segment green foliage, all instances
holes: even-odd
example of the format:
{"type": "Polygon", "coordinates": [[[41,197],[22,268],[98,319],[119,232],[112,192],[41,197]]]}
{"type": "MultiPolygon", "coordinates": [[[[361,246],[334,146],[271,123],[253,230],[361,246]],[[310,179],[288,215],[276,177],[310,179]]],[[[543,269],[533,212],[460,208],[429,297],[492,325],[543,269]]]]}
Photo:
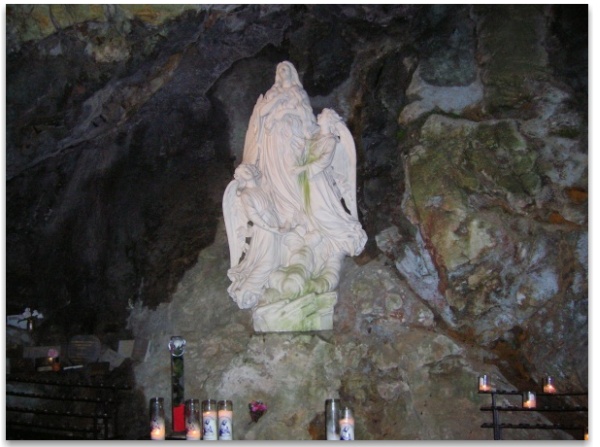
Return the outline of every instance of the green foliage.
{"type": "Polygon", "coordinates": [[[183,357],[172,357],[172,372],[171,376],[172,394],[173,405],[178,405],[184,402],[184,362],[183,357]]]}

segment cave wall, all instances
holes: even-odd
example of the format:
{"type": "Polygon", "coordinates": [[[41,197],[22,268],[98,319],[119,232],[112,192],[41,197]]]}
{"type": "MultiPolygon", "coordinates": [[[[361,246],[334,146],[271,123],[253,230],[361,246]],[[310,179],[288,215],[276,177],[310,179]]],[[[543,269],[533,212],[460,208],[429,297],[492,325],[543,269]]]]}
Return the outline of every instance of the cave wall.
{"type": "MultiPolygon", "coordinates": [[[[507,386],[537,386],[546,372],[577,389],[588,389],[587,6],[355,5],[11,5],[7,6],[6,79],[6,275],[7,313],[17,313],[30,306],[46,315],[35,335],[37,342],[60,343],[79,333],[96,334],[108,344],[120,338],[137,337],[152,340],[153,356],[134,368],[143,395],[169,395],[168,337],[181,334],[189,341],[186,376],[190,395],[204,398],[218,394],[243,408],[249,400],[261,398],[274,409],[257,424],[239,423],[238,439],[308,439],[320,436],[323,400],[335,394],[356,407],[358,437],[365,439],[486,439],[473,379],[484,369],[507,386]],[[226,295],[228,250],[222,227],[221,198],[241,155],[247,122],[256,99],[273,84],[275,65],[283,59],[294,62],[316,113],[330,106],[344,117],[357,143],[359,217],[370,238],[363,255],[346,261],[332,334],[253,335],[248,313],[238,309],[226,295]],[[474,414],[467,425],[463,414],[474,414]]],[[[530,431],[517,436],[567,436],[530,431]]],[[[143,416],[131,430],[143,431],[143,416]]]]}

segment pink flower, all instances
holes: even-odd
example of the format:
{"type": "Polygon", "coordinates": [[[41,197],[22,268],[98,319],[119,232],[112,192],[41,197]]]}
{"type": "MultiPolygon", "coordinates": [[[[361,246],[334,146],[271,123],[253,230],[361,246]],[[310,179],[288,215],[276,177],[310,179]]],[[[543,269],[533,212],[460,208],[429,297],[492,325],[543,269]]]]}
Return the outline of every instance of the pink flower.
{"type": "Polygon", "coordinates": [[[249,404],[250,410],[254,412],[261,411],[265,412],[267,410],[267,406],[261,401],[254,401],[249,404]]]}
{"type": "Polygon", "coordinates": [[[257,422],[260,417],[266,413],[267,409],[267,405],[265,404],[261,401],[253,401],[249,403],[249,405],[250,415],[253,421],[257,422]]]}

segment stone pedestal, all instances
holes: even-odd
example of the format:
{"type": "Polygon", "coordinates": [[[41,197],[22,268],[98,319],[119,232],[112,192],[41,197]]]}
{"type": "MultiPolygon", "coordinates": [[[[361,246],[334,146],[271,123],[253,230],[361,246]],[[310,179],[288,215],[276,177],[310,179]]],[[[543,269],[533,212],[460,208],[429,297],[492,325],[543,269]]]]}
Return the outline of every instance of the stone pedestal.
{"type": "Polygon", "coordinates": [[[257,307],[253,312],[254,331],[258,332],[284,332],[307,331],[320,331],[333,329],[333,309],[337,301],[337,292],[331,292],[319,295],[312,293],[292,301],[283,301],[263,306],[257,307]]]}

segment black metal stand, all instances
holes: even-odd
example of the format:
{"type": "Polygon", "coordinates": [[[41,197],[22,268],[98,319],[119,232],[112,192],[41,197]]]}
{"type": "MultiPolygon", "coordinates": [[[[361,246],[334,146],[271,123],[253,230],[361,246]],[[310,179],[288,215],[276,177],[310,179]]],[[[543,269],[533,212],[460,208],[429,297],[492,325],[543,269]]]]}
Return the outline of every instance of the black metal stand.
{"type": "Polygon", "coordinates": [[[46,373],[12,374],[6,375],[7,391],[6,389],[7,402],[6,411],[12,415],[7,418],[7,439],[119,439],[118,411],[121,400],[120,391],[131,391],[131,386],[100,380],[80,380],[61,373],[48,372],[46,373]],[[18,413],[24,417],[18,418],[18,413]]]}
{"type": "MultiPolygon", "coordinates": [[[[492,423],[486,423],[482,424],[481,428],[493,428],[494,440],[502,440],[502,429],[535,429],[552,430],[581,431],[581,439],[584,439],[584,435],[586,431],[587,427],[575,424],[530,424],[522,423],[516,424],[500,422],[500,412],[558,412],[562,413],[575,412],[587,412],[588,408],[584,406],[564,406],[566,405],[539,406],[535,408],[525,408],[511,405],[505,406],[498,405],[496,397],[499,395],[516,395],[521,396],[523,392],[517,391],[496,390],[487,392],[481,391],[478,394],[487,394],[491,395],[491,406],[485,406],[480,408],[481,411],[487,411],[492,412],[492,423]]],[[[536,393],[538,397],[545,398],[555,398],[579,396],[587,396],[588,392],[575,392],[571,393],[536,393]]]]}

